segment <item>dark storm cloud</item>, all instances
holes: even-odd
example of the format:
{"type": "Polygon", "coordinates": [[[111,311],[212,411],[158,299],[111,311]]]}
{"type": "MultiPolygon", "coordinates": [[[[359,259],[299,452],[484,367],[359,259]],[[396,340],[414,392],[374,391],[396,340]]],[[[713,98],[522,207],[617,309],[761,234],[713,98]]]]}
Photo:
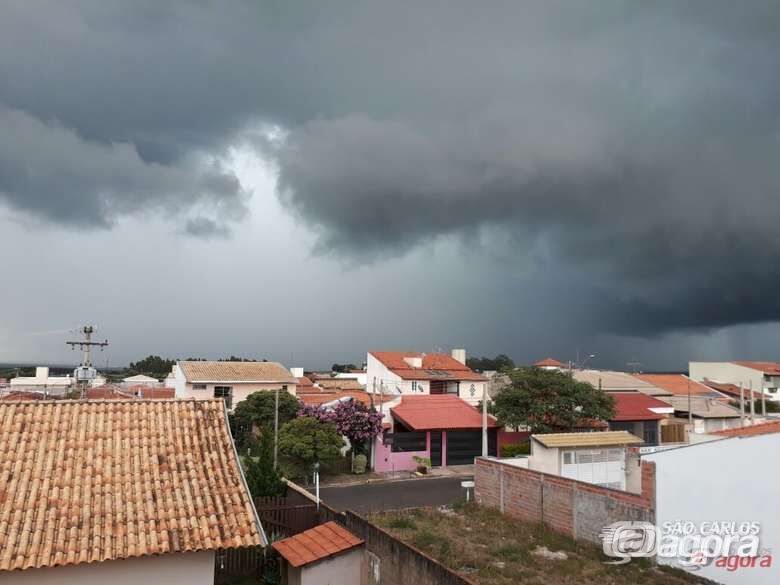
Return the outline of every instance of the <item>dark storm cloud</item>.
{"type": "MultiPolygon", "coordinates": [[[[224,235],[224,222],[241,217],[243,195],[236,180],[222,169],[205,167],[199,160],[223,153],[261,125],[279,126],[283,136],[264,149],[278,167],[280,197],[290,211],[318,230],[319,250],[365,261],[399,255],[438,237],[464,237],[504,258],[508,281],[517,273],[541,291],[563,288],[555,300],[563,313],[577,298],[587,297],[589,319],[614,331],[642,333],[778,319],[780,302],[764,291],[780,284],[774,264],[779,251],[778,143],[780,139],[779,4],[771,2],[620,2],[388,3],[358,2],[298,3],[241,1],[228,4],[204,1],[117,3],[93,0],[70,3],[25,1],[5,2],[0,27],[0,108],[0,130],[20,135],[20,145],[4,137],[0,146],[0,196],[14,206],[60,222],[107,225],[120,215],[152,207],[194,209],[184,232],[209,236],[224,235]]],[[[487,283],[499,295],[506,282],[487,283]]]]}

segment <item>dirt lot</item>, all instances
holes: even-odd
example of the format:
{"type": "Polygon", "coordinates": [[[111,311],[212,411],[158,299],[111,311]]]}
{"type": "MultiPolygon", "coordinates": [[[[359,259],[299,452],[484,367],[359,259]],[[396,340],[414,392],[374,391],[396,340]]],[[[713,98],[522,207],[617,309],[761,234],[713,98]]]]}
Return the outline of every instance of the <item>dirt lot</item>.
{"type": "Polygon", "coordinates": [[[626,565],[618,566],[604,564],[605,557],[597,547],[574,541],[541,528],[506,517],[496,511],[472,505],[461,505],[449,510],[420,510],[379,514],[371,517],[372,521],[456,571],[481,584],[492,585],[534,584],[539,585],[642,585],[682,585],[702,582],[681,571],[653,567],[649,562],[635,559],[626,565]],[[544,547],[552,554],[538,553],[539,547],[544,547]]]}

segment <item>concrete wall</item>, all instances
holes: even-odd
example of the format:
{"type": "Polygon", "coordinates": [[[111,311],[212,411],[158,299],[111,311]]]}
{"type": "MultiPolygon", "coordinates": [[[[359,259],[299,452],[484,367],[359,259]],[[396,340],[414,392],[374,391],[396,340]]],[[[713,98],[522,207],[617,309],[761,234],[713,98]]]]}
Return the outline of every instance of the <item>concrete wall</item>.
{"type": "Polygon", "coordinates": [[[363,571],[362,565],[364,556],[363,547],[358,547],[350,551],[315,563],[296,568],[288,568],[288,574],[287,585],[360,585],[363,571]]]}
{"type": "Polygon", "coordinates": [[[379,472],[396,471],[412,471],[416,469],[417,465],[413,458],[414,456],[423,457],[430,457],[430,433],[426,433],[426,449],[422,451],[402,452],[393,453],[390,445],[384,445],[381,434],[375,438],[374,465],[374,470],[379,472]]]}
{"type": "MultiPolygon", "coordinates": [[[[780,449],[780,433],[757,436],[716,440],[641,456],[644,461],[652,462],[656,465],[657,499],[656,522],[662,530],[666,522],[689,521],[698,525],[702,522],[761,522],[761,548],[771,549],[776,556],[780,550],[780,509],[777,505],[777,494],[780,483],[780,468],[774,458],[780,449]]],[[[700,569],[697,574],[727,585],[759,585],[780,583],[780,564],[776,557],[770,568],[743,568],[730,572],[724,567],[711,566],[700,569]]]]}
{"type": "Polygon", "coordinates": [[[746,390],[746,395],[751,382],[754,391],[761,391],[764,387],[764,377],[762,372],[732,363],[728,362],[689,362],[689,375],[693,380],[702,381],[706,378],[715,381],[736,384],[743,384],[746,390]]]}
{"type": "Polygon", "coordinates": [[[615,521],[626,520],[654,521],[655,483],[654,468],[651,463],[645,463],[642,468],[642,494],[614,490],[506,464],[496,459],[479,457],[476,461],[475,472],[475,498],[478,503],[499,509],[508,515],[531,522],[542,523],[550,529],[574,538],[588,541],[600,545],[599,534],[603,527],[615,521]]]}
{"type": "Polygon", "coordinates": [[[287,391],[294,396],[296,395],[296,386],[293,384],[269,383],[234,383],[227,382],[223,383],[208,383],[205,390],[198,390],[194,389],[192,384],[188,383],[181,384],[176,387],[176,398],[214,398],[214,386],[231,386],[233,390],[232,408],[251,394],[260,391],[273,391],[277,389],[283,390],[283,386],[287,386],[287,391]]]}
{"type": "Polygon", "coordinates": [[[169,585],[213,585],[215,559],[213,550],[187,553],[174,553],[155,556],[148,556],[122,560],[115,560],[85,564],[0,572],[0,582],[4,585],[132,585],[162,583],[169,585]]]}
{"type": "Polygon", "coordinates": [[[560,475],[561,467],[561,460],[560,450],[556,448],[547,448],[535,439],[531,439],[531,453],[528,463],[528,468],[538,471],[554,475],[560,475]]]}

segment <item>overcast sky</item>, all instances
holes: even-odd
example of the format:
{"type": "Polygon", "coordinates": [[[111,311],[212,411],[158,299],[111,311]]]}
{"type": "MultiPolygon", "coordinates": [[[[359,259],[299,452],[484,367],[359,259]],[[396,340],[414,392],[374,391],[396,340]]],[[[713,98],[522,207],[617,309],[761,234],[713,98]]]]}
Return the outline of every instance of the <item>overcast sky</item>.
{"type": "Polygon", "coordinates": [[[170,357],[243,355],[318,369],[337,361],[360,362],[368,349],[433,350],[464,346],[471,355],[507,354],[524,363],[551,355],[566,360],[596,352],[595,367],[619,367],[636,360],[646,369],[677,369],[694,359],[779,359],[780,133],[780,3],[766,1],[636,2],[347,2],[208,1],[0,0],[0,340],[0,361],[61,362],[76,359],[64,345],[68,329],[93,322],[112,345],[95,362],[120,365],[152,353],[170,357]]]}

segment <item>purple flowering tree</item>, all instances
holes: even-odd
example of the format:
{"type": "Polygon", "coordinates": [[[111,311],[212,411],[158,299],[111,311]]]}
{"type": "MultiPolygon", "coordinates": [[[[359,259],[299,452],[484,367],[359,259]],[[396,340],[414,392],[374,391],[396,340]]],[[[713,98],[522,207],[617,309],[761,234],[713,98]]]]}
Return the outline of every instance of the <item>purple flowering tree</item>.
{"type": "Polygon", "coordinates": [[[356,400],[341,402],[331,409],[325,409],[321,407],[304,406],[299,410],[298,415],[312,417],[324,422],[329,422],[335,424],[338,432],[349,440],[353,447],[353,454],[356,448],[361,448],[379,434],[382,429],[382,415],[371,408],[356,400]]]}

